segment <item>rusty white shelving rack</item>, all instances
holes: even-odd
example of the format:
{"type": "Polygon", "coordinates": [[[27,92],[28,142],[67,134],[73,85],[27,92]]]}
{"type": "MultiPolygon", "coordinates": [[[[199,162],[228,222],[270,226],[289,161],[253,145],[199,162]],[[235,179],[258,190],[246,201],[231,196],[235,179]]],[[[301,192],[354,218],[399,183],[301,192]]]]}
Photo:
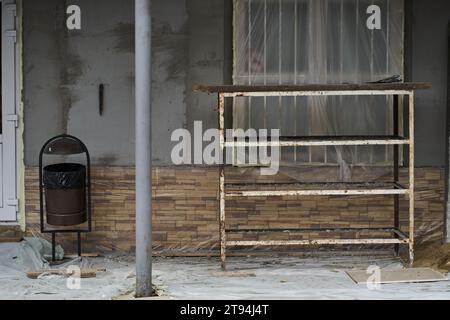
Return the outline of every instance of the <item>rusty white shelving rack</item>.
{"type": "Polygon", "coordinates": [[[337,84],[315,85],[273,86],[238,86],[234,85],[220,86],[194,86],[195,91],[218,94],[218,115],[220,135],[220,148],[225,156],[225,148],[235,147],[244,142],[225,141],[225,99],[239,97],[328,96],[393,96],[393,136],[344,136],[322,137],[281,137],[278,142],[266,141],[259,145],[270,146],[325,146],[394,145],[393,164],[393,181],[389,183],[310,184],[300,183],[282,184],[225,184],[225,161],[220,165],[219,174],[219,224],[221,265],[224,270],[226,266],[226,247],[247,246],[322,245],[343,245],[394,244],[397,255],[401,243],[409,246],[409,263],[413,264],[414,254],[414,95],[416,90],[430,88],[431,84],[423,83],[408,83],[374,84],[367,84],[337,84]],[[239,197],[284,196],[350,196],[353,195],[394,195],[394,215],[392,228],[345,228],[323,229],[238,229],[234,230],[226,229],[226,200],[239,197]],[[391,238],[375,237],[371,238],[300,240],[254,241],[233,241],[227,240],[227,234],[234,233],[307,232],[323,232],[321,231],[344,232],[380,231],[391,233],[391,238]],[[401,144],[407,148],[409,172],[409,186],[402,186],[399,181],[399,157],[401,144]],[[400,230],[399,207],[399,196],[408,196],[409,208],[409,229],[406,234],[400,230]],[[408,124],[400,130],[399,111],[399,105],[400,97],[406,97],[408,102],[407,114],[408,124]]]}

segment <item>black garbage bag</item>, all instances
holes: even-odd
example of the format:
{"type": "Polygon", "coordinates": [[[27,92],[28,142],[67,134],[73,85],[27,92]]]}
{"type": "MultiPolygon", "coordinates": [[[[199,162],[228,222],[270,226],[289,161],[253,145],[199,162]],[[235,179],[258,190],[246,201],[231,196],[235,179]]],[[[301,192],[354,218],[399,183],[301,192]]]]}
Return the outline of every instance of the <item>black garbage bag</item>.
{"type": "Polygon", "coordinates": [[[43,182],[44,188],[49,189],[80,189],[85,187],[86,179],[86,168],[84,165],[71,163],[61,163],[59,164],[55,164],[44,167],[43,172],[43,182]]]}

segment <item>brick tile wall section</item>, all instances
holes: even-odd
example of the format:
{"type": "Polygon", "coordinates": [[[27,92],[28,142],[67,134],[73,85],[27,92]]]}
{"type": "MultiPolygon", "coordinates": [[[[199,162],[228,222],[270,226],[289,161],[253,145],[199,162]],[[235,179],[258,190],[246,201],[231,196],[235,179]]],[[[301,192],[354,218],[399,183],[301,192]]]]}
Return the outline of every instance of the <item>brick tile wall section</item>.
{"type": "Polygon", "coordinates": [[[21,226],[0,226],[0,243],[5,242],[19,242],[23,237],[23,233],[20,227],[21,226]]]}
{"type": "MultiPolygon", "coordinates": [[[[153,243],[156,251],[175,253],[180,252],[209,252],[218,248],[218,170],[214,167],[158,167],[153,170],[153,243]]],[[[227,200],[228,227],[235,228],[257,227],[264,228],[329,227],[392,227],[392,197],[306,197],[290,198],[278,197],[227,200]]],[[[94,167],[92,172],[93,190],[93,232],[83,236],[85,248],[91,250],[134,250],[135,218],[134,171],[133,167],[94,167]]],[[[444,187],[444,170],[437,168],[417,168],[416,173],[416,224],[417,236],[423,237],[437,236],[442,230],[444,187]]],[[[37,168],[31,167],[26,169],[26,215],[27,233],[39,233],[39,213],[38,172],[37,168]]],[[[74,250],[75,240],[69,235],[59,235],[58,239],[68,252],[74,250]]],[[[400,202],[402,227],[406,227],[407,217],[407,200],[400,202]]],[[[232,239],[267,239],[269,236],[249,234],[244,236],[237,235],[232,239]]],[[[275,239],[297,239],[303,237],[298,235],[274,234],[269,237],[275,239]]],[[[231,180],[240,180],[243,176],[242,170],[233,170],[230,174],[231,180]]],[[[317,178],[316,170],[310,170],[313,174],[317,178]]],[[[251,177],[254,173],[245,168],[251,177]]],[[[310,239],[321,235],[309,235],[310,239]]],[[[404,180],[406,175],[403,170],[402,175],[404,180]]]]}

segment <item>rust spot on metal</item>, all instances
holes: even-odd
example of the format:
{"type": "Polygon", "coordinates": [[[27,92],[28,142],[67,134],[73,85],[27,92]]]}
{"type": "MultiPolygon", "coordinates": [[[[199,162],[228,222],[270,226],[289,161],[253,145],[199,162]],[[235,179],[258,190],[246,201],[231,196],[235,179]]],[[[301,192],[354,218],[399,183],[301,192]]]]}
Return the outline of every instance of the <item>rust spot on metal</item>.
{"type": "MultiPolygon", "coordinates": [[[[225,203],[225,184],[224,163],[224,159],[222,158],[222,164],[220,165],[219,180],[220,185],[219,188],[219,197],[220,201],[219,205],[220,209],[220,221],[219,225],[220,237],[220,245],[221,265],[223,270],[227,269],[226,268],[226,242],[225,203]]],[[[220,146],[222,153],[222,157],[224,156],[225,152],[225,120],[224,115],[225,101],[223,95],[219,95],[218,103],[219,105],[219,119],[220,146]]]]}

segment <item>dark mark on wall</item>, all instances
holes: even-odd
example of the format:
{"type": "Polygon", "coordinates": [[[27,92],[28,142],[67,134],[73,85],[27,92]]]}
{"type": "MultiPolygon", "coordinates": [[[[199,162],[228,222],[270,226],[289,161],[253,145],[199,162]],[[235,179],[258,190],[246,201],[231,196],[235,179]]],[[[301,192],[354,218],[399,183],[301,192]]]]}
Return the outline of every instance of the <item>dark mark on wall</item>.
{"type": "Polygon", "coordinates": [[[116,37],[117,41],[116,45],[114,49],[119,52],[125,52],[134,53],[135,45],[134,24],[130,23],[118,23],[110,33],[112,36],[116,37]]]}
{"type": "Polygon", "coordinates": [[[160,64],[159,66],[165,69],[167,74],[166,80],[183,80],[186,76],[186,72],[188,61],[187,54],[188,50],[187,37],[187,24],[183,25],[180,29],[176,31],[172,30],[171,25],[167,22],[158,20],[155,17],[153,25],[153,35],[152,39],[153,47],[153,55],[160,55],[165,58],[160,64]]]}
{"type": "Polygon", "coordinates": [[[94,159],[97,164],[102,165],[109,166],[107,165],[112,165],[116,163],[118,159],[117,155],[113,154],[105,154],[95,159],[94,159]]]}
{"type": "Polygon", "coordinates": [[[223,62],[223,60],[213,60],[205,59],[196,62],[195,65],[196,66],[200,68],[218,67],[222,66],[223,62]]]}
{"type": "Polygon", "coordinates": [[[84,71],[84,64],[78,55],[72,54],[67,54],[64,60],[61,79],[63,79],[63,85],[72,85],[77,84],[79,78],[83,75],[84,71]]]}
{"type": "Polygon", "coordinates": [[[68,133],[68,124],[70,120],[70,111],[74,103],[76,103],[79,99],[73,88],[78,83],[80,78],[83,76],[85,67],[84,62],[78,54],[74,53],[71,49],[71,44],[70,39],[78,35],[68,31],[64,19],[60,17],[65,17],[65,12],[67,5],[67,1],[64,1],[56,6],[56,12],[57,22],[55,30],[57,37],[58,57],[61,68],[60,71],[60,83],[59,88],[60,90],[61,116],[60,129],[61,133],[68,133]]]}

